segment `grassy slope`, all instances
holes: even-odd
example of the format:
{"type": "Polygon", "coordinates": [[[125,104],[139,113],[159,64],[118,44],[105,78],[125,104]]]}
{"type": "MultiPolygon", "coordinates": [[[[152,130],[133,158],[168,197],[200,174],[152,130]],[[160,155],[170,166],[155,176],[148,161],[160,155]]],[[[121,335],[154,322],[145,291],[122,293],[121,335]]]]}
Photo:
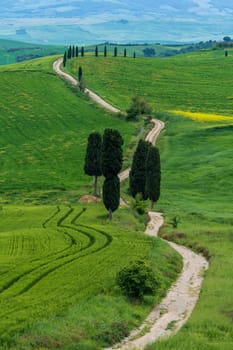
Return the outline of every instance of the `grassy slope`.
{"type": "MultiPolygon", "coordinates": [[[[195,249],[202,246],[206,248],[211,256],[210,268],[207,274],[199,302],[190,320],[178,335],[166,341],[148,347],[148,349],[197,350],[230,350],[233,346],[233,315],[232,292],[233,285],[232,272],[233,267],[232,250],[232,195],[233,191],[232,174],[232,117],[229,121],[209,122],[197,122],[180,117],[161,114],[159,116],[166,121],[166,128],[160,141],[163,171],[162,194],[157,208],[165,212],[166,216],[166,224],[162,233],[195,249]],[[181,219],[177,229],[173,229],[169,223],[175,216],[181,219]],[[179,232],[183,233],[183,238],[178,240],[179,232]]],[[[224,58],[223,52],[212,52],[188,55],[162,60],[129,60],[117,59],[116,64],[110,59],[105,61],[86,58],[77,62],[72,62],[72,66],[82,65],[86,80],[88,85],[110,101],[125,108],[129,105],[131,96],[136,93],[146,96],[156,110],[177,110],[202,112],[227,115],[232,115],[232,95],[231,90],[233,74],[231,69],[232,61],[231,52],[228,60],[224,58]]]]}
{"type": "Polygon", "coordinates": [[[47,56],[55,54],[63,54],[64,50],[64,47],[60,46],[33,44],[15,41],[0,39],[0,65],[13,64],[17,62],[32,58],[47,56]]]}
{"type": "Polygon", "coordinates": [[[99,93],[110,102],[124,109],[128,108],[131,98],[136,94],[143,96],[150,102],[156,111],[174,110],[213,112],[223,113],[227,115],[232,114],[233,104],[233,98],[231,88],[233,73],[231,68],[233,61],[233,56],[231,51],[226,59],[223,51],[210,51],[207,52],[176,56],[168,59],[146,59],[140,58],[136,59],[130,58],[123,59],[122,57],[112,58],[113,57],[102,58],[86,57],[71,61],[68,67],[75,75],[78,69],[78,66],[82,65],[84,78],[88,86],[99,93]]]}
{"type": "Polygon", "coordinates": [[[67,198],[65,190],[69,190],[69,198],[87,192],[81,188],[92,181],[84,175],[83,169],[87,135],[94,130],[101,132],[108,127],[119,129],[125,142],[124,149],[126,150],[130,143],[136,140],[135,131],[138,125],[132,125],[122,121],[101,109],[96,107],[93,103],[77,97],[77,90],[67,85],[57,76],[53,74],[51,66],[54,58],[47,58],[4,67],[0,71],[1,80],[0,87],[0,106],[1,110],[0,123],[1,134],[0,141],[1,162],[0,189],[3,198],[9,201],[22,200],[22,196],[26,201],[44,202],[61,196],[67,198]]]}
{"type": "MultiPolygon", "coordinates": [[[[97,349],[99,345],[106,345],[110,343],[106,341],[104,335],[114,322],[121,322],[125,330],[136,326],[146,315],[151,306],[152,299],[147,303],[134,306],[127,301],[116,288],[115,283],[116,273],[133,259],[145,258],[150,260],[163,277],[163,287],[161,295],[175,276],[180,267],[176,254],[164,243],[159,239],[152,239],[141,234],[145,226],[133,217],[130,208],[121,208],[115,216],[114,223],[110,224],[107,219],[106,212],[101,205],[89,205],[85,212],[82,206],[66,207],[43,206],[43,207],[4,206],[1,212],[0,251],[1,262],[0,277],[0,313],[2,322],[0,324],[0,344],[10,349],[27,349],[43,347],[54,349],[59,344],[62,349],[76,349],[78,343],[81,349],[85,343],[92,344],[91,349],[97,349]]],[[[116,332],[112,334],[113,338],[116,332]]]]}
{"type": "MultiPolygon", "coordinates": [[[[5,67],[0,70],[1,80],[1,138],[1,197],[0,262],[0,310],[1,315],[0,332],[0,346],[9,349],[52,348],[75,349],[78,343],[80,348],[97,349],[98,346],[114,342],[113,336],[119,336],[118,321],[125,330],[139,324],[151,307],[153,300],[148,300],[143,304],[133,306],[123,297],[115,287],[115,277],[118,270],[130,261],[141,257],[149,259],[160,272],[165,290],[175,277],[181,266],[180,261],[175,253],[158,239],[154,240],[143,235],[145,219],[141,222],[135,217],[129,208],[121,209],[114,217],[114,224],[109,224],[106,220],[106,212],[102,205],[89,205],[87,211],[80,216],[83,206],[65,207],[55,207],[54,203],[77,202],[78,196],[91,190],[90,179],[83,174],[83,163],[87,137],[92,130],[102,131],[107,127],[117,128],[121,133],[125,141],[124,150],[138,138],[137,133],[143,131],[140,124],[130,124],[96,107],[94,103],[78,95],[77,90],[69,86],[53,73],[51,67],[53,57],[5,67]],[[8,206],[9,202],[27,202],[38,206],[8,206]],[[51,203],[54,205],[40,207],[38,203],[51,203]],[[106,330],[110,338],[106,340],[106,330]]],[[[165,292],[161,288],[161,295],[165,292]]]]}

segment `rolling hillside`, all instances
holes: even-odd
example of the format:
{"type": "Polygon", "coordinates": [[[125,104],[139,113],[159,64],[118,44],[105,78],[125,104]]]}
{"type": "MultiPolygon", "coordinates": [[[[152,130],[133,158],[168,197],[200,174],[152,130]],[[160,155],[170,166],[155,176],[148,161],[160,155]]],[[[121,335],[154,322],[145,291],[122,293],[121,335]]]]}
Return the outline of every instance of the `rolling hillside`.
{"type": "MultiPolygon", "coordinates": [[[[144,303],[136,305],[126,302],[115,285],[114,277],[119,268],[131,260],[142,257],[148,259],[159,271],[165,290],[180,270],[180,259],[160,239],[150,239],[142,235],[146,218],[138,218],[129,206],[118,209],[112,225],[106,219],[106,212],[101,204],[80,205],[76,203],[80,195],[91,192],[92,180],[83,175],[83,161],[87,136],[93,129],[103,131],[106,126],[118,128],[125,139],[124,149],[126,162],[130,156],[127,149],[134,147],[139,135],[144,133],[141,123],[126,123],[123,118],[114,117],[96,106],[54,74],[51,69],[53,57],[1,68],[1,172],[0,287],[1,321],[0,330],[0,344],[5,349],[76,349],[78,343],[80,350],[96,350],[116,340],[111,334],[118,336],[122,329],[132,328],[141,323],[154,301],[147,299],[144,303]]],[[[233,346],[232,301],[232,192],[232,100],[231,96],[232,76],[231,68],[232,60],[231,53],[226,60],[222,51],[212,51],[166,59],[147,59],[87,57],[71,61],[67,68],[76,76],[78,65],[82,66],[87,85],[116,106],[125,109],[129,106],[131,98],[136,93],[147,98],[160,118],[166,122],[166,128],[159,140],[162,163],[162,183],[161,196],[156,209],[164,213],[165,225],[161,233],[164,237],[188,246],[210,258],[210,268],[206,276],[200,299],[189,321],[175,337],[147,347],[158,350],[231,350],[233,346]],[[178,228],[174,227],[174,220],[178,220],[178,228]]]]}
{"type": "Polygon", "coordinates": [[[157,207],[165,213],[166,223],[161,234],[166,238],[188,246],[197,251],[202,251],[206,256],[210,256],[210,268],[207,274],[199,302],[190,320],[178,335],[167,340],[147,347],[148,350],[188,350],[229,350],[233,348],[232,297],[232,270],[233,266],[232,253],[232,197],[233,189],[232,176],[233,172],[232,153],[233,135],[232,94],[232,52],[226,60],[222,51],[212,51],[175,57],[164,60],[125,59],[121,58],[110,59],[85,57],[83,60],[71,61],[68,69],[75,71],[78,65],[82,66],[87,85],[111,102],[125,109],[129,106],[131,97],[136,93],[148,99],[159,116],[167,125],[159,141],[162,161],[162,194],[157,207]],[[174,220],[179,222],[177,228],[172,227],[174,220]]]}

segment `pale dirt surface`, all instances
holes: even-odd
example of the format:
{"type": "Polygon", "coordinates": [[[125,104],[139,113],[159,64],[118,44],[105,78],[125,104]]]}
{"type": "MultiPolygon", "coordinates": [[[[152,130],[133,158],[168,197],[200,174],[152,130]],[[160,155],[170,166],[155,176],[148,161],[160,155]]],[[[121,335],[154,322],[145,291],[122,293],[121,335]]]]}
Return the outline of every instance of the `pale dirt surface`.
{"type": "MultiPolygon", "coordinates": [[[[171,242],[166,242],[181,255],[183,259],[183,268],[177,281],[172,286],[165,297],[160,304],[155,307],[143,323],[138,329],[132,331],[129,336],[120,343],[105,350],[121,349],[119,350],[140,349],[144,349],[146,345],[155,341],[160,338],[164,338],[176,333],[183,326],[190,316],[198,300],[203,280],[204,273],[208,268],[208,263],[205,258],[184,247],[171,242]]],[[[145,233],[151,236],[157,236],[160,229],[163,224],[164,219],[161,213],[150,211],[149,214],[150,220],[147,226],[145,233]]],[[[164,127],[164,123],[156,119],[153,119],[154,127],[147,136],[146,140],[154,144],[160,132],[164,127]]],[[[76,86],[78,82],[72,77],[61,71],[60,67],[63,59],[58,59],[53,66],[55,71],[76,86]]],[[[106,108],[115,112],[121,112],[116,109],[104,101],[97,95],[91,92],[87,89],[89,96],[106,108]]],[[[119,176],[121,182],[129,176],[130,169],[126,169],[119,176]]]]}
{"type": "MultiPolygon", "coordinates": [[[[128,337],[124,339],[121,343],[105,350],[119,349],[123,350],[130,349],[144,349],[146,345],[155,341],[160,338],[164,338],[176,333],[183,326],[190,316],[197,302],[201,288],[204,272],[208,267],[208,263],[205,258],[182,246],[180,246],[172,242],[167,243],[178,252],[183,258],[183,269],[177,281],[172,286],[165,297],[160,304],[156,306],[143,323],[138,329],[132,331],[128,337]]],[[[161,213],[149,212],[150,220],[147,226],[145,233],[152,236],[157,236],[160,228],[163,224],[163,218],[161,213]]]]}

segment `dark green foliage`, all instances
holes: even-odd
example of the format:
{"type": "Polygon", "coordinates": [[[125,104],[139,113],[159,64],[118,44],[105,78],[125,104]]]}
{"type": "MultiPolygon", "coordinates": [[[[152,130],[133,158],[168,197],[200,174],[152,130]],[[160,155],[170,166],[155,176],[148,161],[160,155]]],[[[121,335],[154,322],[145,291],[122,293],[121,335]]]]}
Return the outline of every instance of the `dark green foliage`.
{"type": "Polygon", "coordinates": [[[96,46],[95,49],[95,56],[98,57],[98,46],[96,46]]]}
{"type": "Polygon", "coordinates": [[[156,53],[155,52],[154,48],[145,48],[143,51],[145,57],[151,57],[155,56],[156,53]]]}
{"type": "Polygon", "coordinates": [[[120,201],[120,182],[118,176],[114,176],[110,178],[105,178],[104,184],[103,187],[103,200],[105,207],[109,212],[109,217],[111,221],[112,217],[112,213],[118,208],[120,201]]]}
{"type": "Polygon", "coordinates": [[[159,286],[159,280],[156,276],[155,273],[150,265],[144,261],[140,260],[133,262],[128,266],[122,269],[117,275],[116,281],[119,286],[124,294],[131,298],[142,299],[144,295],[154,295],[159,286]]]}
{"type": "Polygon", "coordinates": [[[117,57],[117,47],[114,47],[114,57],[117,57]]]}
{"type": "Polygon", "coordinates": [[[88,143],[86,152],[84,170],[87,175],[96,177],[95,178],[94,185],[94,196],[98,195],[97,194],[97,182],[98,176],[102,176],[101,161],[102,141],[101,135],[97,132],[94,132],[89,135],[88,139],[88,143]]]}
{"type": "Polygon", "coordinates": [[[136,58],[136,52],[133,53],[133,58],[136,58]]]}
{"type": "Polygon", "coordinates": [[[78,73],[78,82],[80,83],[82,80],[83,75],[82,68],[83,67],[79,66],[78,73]]]}
{"type": "Polygon", "coordinates": [[[161,178],[160,161],[160,157],[159,150],[156,146],[151,146],[148,152],[147,158],[146,161],[146,192],[148,197],[151,201],[151,207],[153,208],[154,203],[159,199],[160,195],[160,184],[161,178]]]}
{"type": "Polygon", "coordinates": [[[127,57],[127,51],[125,47],[124,52],[124,57],[127,57]]]}
{"type": "Polygon", "coordinates": [[[102,168],[103,174],[106,178],[110,178],[117,175],[120,171],[122,166],[123,156],[122,148],[123,142],[123,140],[118,130],[112,129],[105,129],[103,137],[102,160],[102,168]]]}
{"type": "Polygon", "coordinates": [[[135,96],[132,98],[132,102],[130,107],[127,111],[127,114],[126,119],[130,121],[135,120],[137,120],[139,115],[144,115],[145,117],[150,116],[152,111],[150,106],[148,102],[145,101],[145,99],[139,96],[135,96]]]}
{"type": "Polygon", "coordinates": [[[151,145],[152,144],[148,142],[143,140],[140,140],[137,147],[133,157],[133,160],[131,170],[129,176],[130,193],[134,197],[138,194],[136,193],[141,193],[143,199],[147,199],[147,195],[145,190],[146,182],[146,161],[149,149],[150,149],[151,145]]]}
{"type": "Polygon", "coordinates": [[[72,51],[72,57],[75,57],[75,46],[73,44],[72,51]]]}
{"type": "Polygon", "coordinates": [[[66,65],[67,59],[67,52],[65,51],[63,58],[63,67],[67,66],[66,65]]]}
{"type": "Polygon", "coordinates": [[[104,49],[104,57],[107,57],[107,46],[105,44],[104,49]]]}
{"type": "Polygon", "coordinates": [[[133,204],[133,208],[137,211],[137,213],[141,215],[145,214],[146,210],[146,202],[143,200],[142,195],[141,193],[137,193],[135,197],[135,200],[133,204]]]}
{"type": "Polygon", "coordinates": [[[76,57],[80,56],[79,55],[79,49],[77,45],[76,47],[76,57]]]}
{"type": "Polygon", "coordinates": [[[84,47],[82,45],[81,50],[81,57],[84,57],[84,47]]]}
{"type": "Polygon", "coordinates": [[[68,51],[68,56],[67,54],[69,60],[70,58],[71,60],[72,54],[72,50],[71,46],[69,46],[68,51]]]}

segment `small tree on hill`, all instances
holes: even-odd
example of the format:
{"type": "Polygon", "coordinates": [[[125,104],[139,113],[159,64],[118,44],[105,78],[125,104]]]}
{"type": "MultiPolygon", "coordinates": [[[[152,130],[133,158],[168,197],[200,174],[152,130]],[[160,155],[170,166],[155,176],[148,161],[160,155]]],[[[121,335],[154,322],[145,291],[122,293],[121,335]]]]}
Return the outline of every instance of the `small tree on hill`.
{"type": "Polygon", "coordinates": [[[123,154],[122,150],[123,140],[120,134],[117,130],[111,129],[105,129],[103,137],[102,152],[102,171],[105,178],[103,189],[103,198],[104,204],[106,208],[109,212],[109,217],[111,221],[112,217],[112,213],[118,208],[120,201],[120,187],[118,175],[121,169],[123,160],[123,154]]]}
{"type": "Polygon", "coordinates": [[[76,57],[80,56],[79,55],[79,48],[80,47],[76,46],[76,57]]]}
{"type": "Polygon", "coordinates": [[[153,208],[155,202],[159,199],[160,195],[161,170],[159,149],[155,146],[151,146],[148,152],[147,158],[146,161],[146,192],[148,196],[148,197],[151,201],[151,208],[153,208]]]}
{"type": "Polygon", "coordinates": [[[98,46],[96,46],[95,51],[95,56],[98,57],[98,46]]]}
{"type": "Polygon", "coordinates": [[[105,178],[103,186],[103,202],[105,206],[109,213],[109,219],[112,220],[112,213],[119,207],[120,199],[120,182],[118,176],[114,176],[110,178],[105,178]]]}
{"type": "Polygon", "coordinates": [[[84,47],[82,45],[81,50],[81,56],[84,57],[84,47]]]}
{"type": "Polygon", "coordinates": [[[117,57],[117,47],[114,47],[114,57],[117,57]]]}
{"type": "Polygon", "coordinates": [[[123,154],[122,150],[123,140],[118,130],[112,129],[105,129],[103,137],[102,158],[102,168],[103,174],[106,178],[110,178],[117,175],[120,171],[122,166],[123,158],[123,154]]]}
{"type": "Polygon", "coordinates": [[[117,284],[119,285],[123,293],[130,298],[142,299],[144,295],[154,295],[160,286],[160,278],[156,274],[154,270],[150,264],[142,260],[137,260],[139,261],[132,262],[118,273],[116,279],[117,284]]]}
{"type": "Polygon", "coordinates": [[[146,102],[144,98],[141,97],[136,95],[132,98],[132,102],[131,105],[127,111],[126,110],[127,114],[126,119],[129,121],[137,120],[140,115],[142,115],[147,118],[151,115],[152,111],[150,106],[148,102],[146,102]]]}
{"type": "Polygon", "coordinates": [[[82,68],[83,67],[79,66],[78,73],[78,82],[80,83],[81,82],[83,78],[83,73],[82,68]]]}
{"type": "Polygon", "coordinates": [[[63,57],[63,67],[67,66],[66,65],[67,59],[67,55],[66,50],[63,57]]]}
{"type": "Polygon", "coordinates": [[[124,57],[127,57],[127,51],[125,47],[124,52],[124,57]]]}
{"type": "Polygon", "coordinates": [[[86,174],[90,176],[94,176],[94,190],[93,192],[94,196],[97,196],[97,189],[98,177],[102,175],[101,162],[102,143],[102,139],[101,135],[97,132],[94,132],[90,134],[88,138],[88,142],[86,152],[84,169],[85,173],[86,174]]]}
{"type": "Polygon", "coordinates": [[[149,150],[152,145],[148,142],[143,140],[140,140],[138,144],[135,152],[133,156],[132,166],[130,171],[129,178],[130,194],[135,198],[137,194],[141,194],[141,195],[144,200],[147,199],[146,186],[146,161],[149,150]]]}
{"type": "Polygon", "coordinates": [[[105,44],[104,49],[104,57],[107,57],[107,46],[105,44]]]}

